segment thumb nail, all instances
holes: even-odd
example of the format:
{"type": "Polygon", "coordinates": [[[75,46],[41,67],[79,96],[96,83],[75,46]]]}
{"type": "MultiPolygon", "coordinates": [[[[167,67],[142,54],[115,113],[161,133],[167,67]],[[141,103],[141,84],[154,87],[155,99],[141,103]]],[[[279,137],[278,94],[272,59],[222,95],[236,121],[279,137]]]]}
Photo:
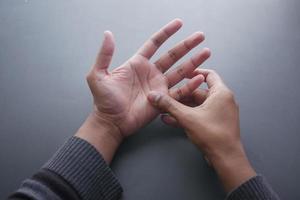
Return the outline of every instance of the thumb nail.
{"type": "Polygon", "coordinates": [[[104,35],[112,34],[112,32],[108,30],[106,30],[105,32],[104,30],[104,35]]]}
{"type": "Polygon", "coordinates": [[[161,98],[161,94],[160,93],[155,91],[151,91],[150,93],[149,91],[148,97],[149,101],[154,104],[156,104],[159,100],[161,98]]]}

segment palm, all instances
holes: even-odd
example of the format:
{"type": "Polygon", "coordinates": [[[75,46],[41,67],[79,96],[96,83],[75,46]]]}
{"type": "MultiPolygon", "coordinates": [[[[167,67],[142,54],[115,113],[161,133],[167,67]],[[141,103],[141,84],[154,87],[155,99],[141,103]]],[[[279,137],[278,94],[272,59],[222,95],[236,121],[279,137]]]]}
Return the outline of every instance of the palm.
{"type": "Polygon", "coordinates": [[[168,85],[165,76],[151,63],[143,57],[137,55],[125,64],[115,69],[108,75],[104,77],[96,83],[96,91],[93,91],[96,99],[95,99],[97,110],[107,119],[114,121],[122,131],[124,133],[131,133],[143,126],[153,119],[159,113],[156,109],[148,103],[147,94],[152,90],[168,93],[168,85]]]}
{"type": "MultiPolygon", "coordinates": [[[[192,48],[198,44],[204,39],[202,34],[191,35],[191,37],[180,43],[172,50],[173,55],[177,54],[176,58],[169,53],[164,55],[156,63],[151,63],[149,60],[162,43],[171,35],[177,31],[181,25],[178,21],[173,21],[158,32],[149,40],[147,41],[135,55],[122,65],[109,73],[107,69],[110,63],[113,54],[114,46],[112,34],[107,32],[102,47],[95,64],[88,76],[88,82],[94,97],[95,109],[99,117],[113,123],[121,132],[126,137],[152,120],[160,113],[148,102],[147,97],[148,93],[153,90],[163,93],[171,92],[168,89],[184,78],[182,73],[175,73],[184,69],[187,73],[194,69],[208,58],[210,52],[206,51],[202,52],[194,58],[182,64],[181,69],[166,75],[163,73],[192,48]],[[191,46],[188,49],[186,46],[187,44],[191,46]],[[166,33],[170,34],[166,37],[166,33]]],[[[182,95],[195,89],[204,80],[200,77],[193,79],[185,86],[174,91],[178,91],[178,94],[182,95]]]]}

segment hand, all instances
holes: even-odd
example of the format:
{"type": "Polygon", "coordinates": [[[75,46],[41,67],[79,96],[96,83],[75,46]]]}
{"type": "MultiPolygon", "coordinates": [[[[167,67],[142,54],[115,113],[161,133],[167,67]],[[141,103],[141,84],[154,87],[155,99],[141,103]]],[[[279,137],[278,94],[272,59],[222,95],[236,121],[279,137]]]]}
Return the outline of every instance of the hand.
{"type": "MultiPolygon", "coordinates": [[[[179,88],[173,89],[169,89],[191,73],[210,56],[210,51],[206,48],[196,54],[173,70],[164,74],[168,69],[182,57],[204,40],[204,35],[200,32],[196,32],[178,44],[153,63],[149,60],[160,46],[172,35],[179,30],[182,25],[182,21],[177,19],[172,21],[161,29],[145,42],[143,46],[130,59],[120,66],[110,72],[108,70],[114,51],[114,40],[111,32],[105,32],[103,43],[95,63],[87,76],[88,83],[94,98],[94,110],[85,124],[95,127],[94,131],[86,130],[90,128],[81,128],[77,136],[81,137],[93,144],[102,153],[109,150],[99,145],[104,140],[112,139],[115,147],[121,142],[122,138],[130,135],[154,119],[160,113],[147,101],[147,95],[151,90],[155,90],[165,94],[183,97],[189,94],[193,91],[204,81],[204,77],[200,74],[193,77],[186,84],[179,88]],[[99,127],[105,134],[105,139],[99,139],[103,133],[99,134],[99,127]]],[[[110,161],[113,153],[109,152],[106,160],[110,161]]]]}
{"type": "Polygon", "coordinates": [[[219,175],[224,185],[226,191],[229,191],[256,174],[249,163],[243,148],[240,138],[239,115],[239,110],[233,94],[223,82],[217,73],[211,70],[203,69],[193,71],[193,76],[196,74],[201,74],[204,76],[208,86],[208,90],[200,89],[195,90],[188,98],[181,99],[194,107],[187,106],[175,100],[166,94],[155,91],[150,93],[148,97],[150,102],[162,111],[168,112],[170,116],[164,116],[162,120],[169,124],[178,125],[185,129],[188,136],[204,153],[219,175]]]}
{"type": "MultiPolygon", "coordinates": [[[[152,120],[159,112],[148,103],[147,96],[150,90],[155,90],[164,93],[168,93],[168,89],[180,81],[184,75],[178,77],[176,71],[166,75],[162,74],[175,63],[179,59],[205,39],[202,33],[195,33],[177,45],[153,64],[149,60],[159,47],[163,43],[182,26],[181,20],[174,20],[168,24],[155,34],[139,49],[137,53],[126,62],[109,73],[107,69],[110,63],[114,49],[113,35],[109,32],[105,32],[105,36],[103,44],[95,64],[87,77],[90,88],[94,97],[95,111],[99,119],[110,123],[119,129],[121,136],[128,136],[152,120]]],[[[207,59],[209,55],[209,51],[206,49],[197,54],[190,60],[184,63],[180,68],[181,70],[192,71],[199,65],[207,59]]],[[[198,77],[190,80],[193,82],[188,85],[192,92],[203,80],[203,76],[196,76],[198,77]]]]}

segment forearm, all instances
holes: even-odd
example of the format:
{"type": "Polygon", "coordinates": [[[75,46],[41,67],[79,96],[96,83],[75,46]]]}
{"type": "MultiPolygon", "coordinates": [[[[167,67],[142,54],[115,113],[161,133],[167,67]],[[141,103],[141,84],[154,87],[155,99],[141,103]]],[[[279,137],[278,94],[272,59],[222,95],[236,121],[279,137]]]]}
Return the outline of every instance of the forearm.
{"type": "Polygon", "coordinates": [[[78,137],[73,137],[67,141],[49,161],[31,178],[24,181],[18,190],[9,197],[9,200],[14,200],[37,199],[41,200],[48,199],[57,199],[59,200],[68,199],[109,200],[117,199],[121,196],[122,189],[120,185],[108,165],[112,158],[119,144],[112,142],[116,140],[105,139],[102,135],[108,133],[104,126],[101,126],[105,129],[95,129],[100,127],[94,123],[93,119],[89,117],[80,129],[76,135],[81,134],[82,139],[78,137]],[[95,132],[100,136],[93,137],[95,132]],[[92,134],[85,132],[90,130],[92,134]]]}
{"type": "Polygon", "coordinates": [[[242,144],[238,143],[230,154],[223,154],[215,155],[211,158],[211,162],[218,175],[221,182],[227,194],[228,194],[226,200],[259,200],[263,199],[270,200],[279,200],[278,195],[274,192],[272,188],[264,177],[257,175],[255,171],[251,165],[247,157],[242,144]]]}

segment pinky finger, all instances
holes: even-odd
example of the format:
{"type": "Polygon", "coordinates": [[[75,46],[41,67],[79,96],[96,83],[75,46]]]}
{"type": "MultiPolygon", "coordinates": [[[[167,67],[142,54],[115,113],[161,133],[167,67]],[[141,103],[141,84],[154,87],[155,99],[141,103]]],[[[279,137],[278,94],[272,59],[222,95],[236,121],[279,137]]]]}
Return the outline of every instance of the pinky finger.
{"type": "Polygon", "coordinates": [[[185,84],[182,86],[178,88],[170,89],[169,92],[170,96],[177,100],[183,99],[183,98],[188,96],[192,94],[194,91],[195,90],[203,83],[205,79],[203,75],[201,74],[199,74],[191,79],[185,84]]]}
{"type": "Polygon", "coordinates": [[[176,119],[170,115],[168,114],[162,114],[161,116],[161,120],[167,125],[169,125],[175,127],[180,127],[180,126],[176,119]]]}

